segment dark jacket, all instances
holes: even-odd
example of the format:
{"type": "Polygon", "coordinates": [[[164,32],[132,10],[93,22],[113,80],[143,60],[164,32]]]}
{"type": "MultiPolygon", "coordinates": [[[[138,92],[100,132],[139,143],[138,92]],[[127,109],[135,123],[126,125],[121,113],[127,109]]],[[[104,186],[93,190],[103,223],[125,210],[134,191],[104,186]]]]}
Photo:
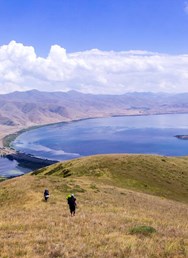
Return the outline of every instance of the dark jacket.
{"type": "Polygon", "coordinates": [[[67,199],[69,206],[76,206],[76,198],[73,196],[72,196],[67,199]]]}
{"type": "Polygon", "coordinates": [[[49,195],[49,191],[46,189],[45,188],[44,195],[44,196],[48,196],[49,195]]]}

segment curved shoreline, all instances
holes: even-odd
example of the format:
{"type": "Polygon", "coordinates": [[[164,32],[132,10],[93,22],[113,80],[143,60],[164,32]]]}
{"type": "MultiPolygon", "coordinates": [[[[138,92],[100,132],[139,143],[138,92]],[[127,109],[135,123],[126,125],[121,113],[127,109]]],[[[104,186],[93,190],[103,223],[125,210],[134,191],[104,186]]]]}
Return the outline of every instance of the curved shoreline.
{"type": "Polygon", "coordinates": [[[11,147],[11,142],[12,142],[21,134],[27,131],[37,128],[50,125],[52,124],[48,124],[46,125],[42,125],[32,126],[27,128],[23,128],[17,131],[15,127],[15,132],[5,135],[1,140],[0,155],[1,157],[6,158],[12,161],[12,160],[16,160],[19,164],[21,167],[25,167],[30,169],[33,170],[48,166],[56,163],[60,161],[55,160],[51,160],[43,158],[36,157],[36,156],[18,151],[11,147]]]}
{"type": "MultiPolygon", "coordinates": [[[[12,133],[5,131],[7,132],[2,135],[0,135],[0,148],[2,147],[11,148],[9,149],[13,148],[10,146],[13,141],[21,134],[28,131],[42,127],[61,124],[65,123],[65,124],[69,123],[76,122],[93,119],[100,119],[111,117],[121,117],[142,116],[149,116],[168,115],[187,114],[188,114],[188,113],[172,113],[168,112],[166,113],[143,114],[133,114],[121,115],[103,116],[98,117],[98,116],[74,119],[66,121],[63,121],[45,124],[29,126],[30,127],[23,127],[11,128],[13,131],[12,133]]],[[[11,127],[10,126],[6,126],[7,130],[11,127]]],[[[2,127],[0,124],[0,131],[2,127]]]]}
{"type": "MultiPolygon", "coordinates": [[[[27,168],[35,169],[50,165],[60,161],[54,160],[52,160],[44,158],[40,158],[36,156],[32,155],[28,153],[24,153],[16,150],[17,149],[12,148],[11,143],[21,134],[28,131],[33,130],[38,128],[61,124],[66,124],[70,123],[77,122],[84,120],[100,118],[102,119],[107,117],[106,116],[104,117],[93,117],[78,119],[67,121],[63,121],[54,123],[37,125],[24,128],[18,127],[11,128],[6,125],[7,129],[3,137],[0,136],[1,146],[4,146],[0,148],[0,155],[7,158],[11,160],[15,160],[22,166],[29,167],[27,168]],[[11,132],[7,128],[10,128],[12,132],[12,133],[7,134],[7,132],[11,132]]],[[[144,114],[140,115],[118,115],[122,117],[133,116],[144,116],[144,114]]],[[[183,139],[182,135],[176,135],[175,137],[180,138],[178,139],[183,139]]],[[[154,114],[157,115],[166,115],[164,114],[154,114]]],[[[1,130],[1,125],[0,128],[1,130]]]]}
{"type": "MultiPolygon", "coordinates": [[[[44,127],[61,124],[64,124],[76,122],[93,119],[101,118],[106,118],[109,116],[105,116],[103,117],[91,117],[85,118],[73,119],[73,120],[57,122],[53,123],[37,125],[27,127],[23,127],[19,129],[17,128],[16,130],[16,127],[14,131],[15,132],[6,134],[0,138],[0,149],[2,145],[3,148],[15,149],[11,147],[11,142],[12,142],[21,134],[28,131],[39,128],[44,127]]],[[[131,115],[125,115],[128,116],[133,116],[131,115]]],[[[1,130],[1,125],[0,128],[1,130]]]]}
{"type": "Polygon", "coordinates": [[[73,120],[67,121],[63,121],[54,123],[38,125],[28,127],[19,129],[19,130],[15,128],[16,129],[12,131],[14,133],[6,134],[1,138],[0,139],[0,156],[6,158],[10,160],[16,160],[20,165],[28,168],[33,170],[37,169],[54,164],[60,161],[55,160],[52,160],[35,156],[28,153],[25,153],[18,151],[11,146],[11,143],[21,134],[25,132],[39,128],[44,127],[50,126],[58,124],[63,124],[81,121],[84,120],[93,119],[97,117],[92,117],[94,118],[86,118],[73,120]]]}

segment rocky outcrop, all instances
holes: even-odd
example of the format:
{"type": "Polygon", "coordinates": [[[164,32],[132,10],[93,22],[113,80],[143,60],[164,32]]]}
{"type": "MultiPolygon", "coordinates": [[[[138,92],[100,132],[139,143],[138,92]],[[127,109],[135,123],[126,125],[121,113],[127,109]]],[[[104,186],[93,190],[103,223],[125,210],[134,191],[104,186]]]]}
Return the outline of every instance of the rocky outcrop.
{"type": "Polygon", "coordinates": [[[179,139],[186,140],[188,140],[188,135],[176,135],[175,137],[179,139]]]}

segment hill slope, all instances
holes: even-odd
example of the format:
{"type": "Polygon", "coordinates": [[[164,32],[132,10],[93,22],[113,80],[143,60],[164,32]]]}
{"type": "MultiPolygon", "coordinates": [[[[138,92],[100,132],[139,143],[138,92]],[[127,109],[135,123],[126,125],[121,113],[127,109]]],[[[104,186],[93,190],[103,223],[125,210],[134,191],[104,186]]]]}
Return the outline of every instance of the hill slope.
{"type": "Polygon", "coordinates": [[[188,224],[187,220],[188,206],[182,203],[151,195],[156,188],[163,194],[154,191],[154,194],[165,195],[175,199],[186,201],[188,175],[186,171],[187,163],[187,158],[169,158],[152,156],[130,155],[105,155],[101,156],[88,157],[54,165],[27,175],[9,180],[0,183],[0,203],[1,207],[0,218],[0,257],[47,257],[51,258],[60,257],[127,257],[137,258],[144,257],[188,257],[188,224]],[[66,201],[66,195],[74,191],[77,198],[78,206],[76,217],[70,217],[66,201]],[[151,226],[156,230],[156,234],[145,233],[133,234],[132,228],[143,226],[151,226]],[[172,189],[165,190],[167,184],[175,186],[183,185],[179,195],[177,190],[172,195],[172,189]],[[45,188],[49,189],[51,195],[48,203],[43,202],[43,192],[45,188]],[[140,191],[149,191],[149,195],[140,191]],[[162,185],[162,181],[170,181],[162,185]],[[143,187],[143,182],[149,186],[143,187]],[[178,172],[178,167],[183,174],[178,172]],[[130,189],[137,189],[137,192],[130,189]]]}
{"type": "Polygon", "coordinates": [[[180,201],[188,202],[188,157],[168,157],[149,155],[137,155],[116,154],[112,155],[99,155],[82,158],[56,164],[47,168],[41,169],[32,174],[55,175],[63,177],[72,176],[86,176],[95,177],[95,180],[107,182],[109,184],[124,188],[128,188],[173,199],[180,201]]]}

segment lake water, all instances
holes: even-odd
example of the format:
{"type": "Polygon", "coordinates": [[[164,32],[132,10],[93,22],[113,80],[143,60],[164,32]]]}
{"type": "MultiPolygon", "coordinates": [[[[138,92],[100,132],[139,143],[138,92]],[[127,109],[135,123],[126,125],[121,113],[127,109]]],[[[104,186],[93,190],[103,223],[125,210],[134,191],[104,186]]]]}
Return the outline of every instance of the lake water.
{"type": "Polygon", "coordinates": [[[15,161],[11,161],[5,158],[0,158],[0,176],[5,177],[11,177],[23,175],[23,174],[28,172],[32,170],[31,169],[22,167],[18,164],[18,162],[14,160],[15,161]]]}
{"type": "Polygon", "coordinates": [[[44,158],[60,160],[66,160],[88,155],[110,153],[132,153],[155,154],[170,156],[181,156],[188,155],[188,140],[180,140],[173,136],[180,134],[188,134],[188,114],[175,114],[173,115],[163,115],[141,116],[114,117],[83,120],[75,122],[64,123],[43,127],[26,132],[17,137],[15,141],[11,144],[15,149],[44,158]]]}

